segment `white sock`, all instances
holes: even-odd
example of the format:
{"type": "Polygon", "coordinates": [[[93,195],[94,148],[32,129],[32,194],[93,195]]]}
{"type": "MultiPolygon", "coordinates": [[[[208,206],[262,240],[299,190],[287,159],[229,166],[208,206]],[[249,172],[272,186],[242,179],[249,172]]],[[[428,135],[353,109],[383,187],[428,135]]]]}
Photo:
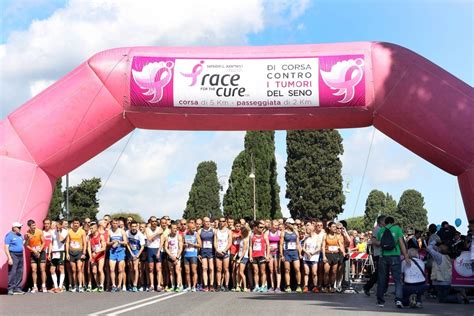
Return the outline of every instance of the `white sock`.
{"type": "Polygon", "coordinates": [[[52,277],[54,285],[54,288],[58,288],[57,281],[57,275],[53,275],[52,277]]]}
{"type": "Polygon", "coordinates": [[[61,288],[63,287],[63,283],[65,278],[65,274],[60,274],[60,275],[59,287],[61,288]]]}

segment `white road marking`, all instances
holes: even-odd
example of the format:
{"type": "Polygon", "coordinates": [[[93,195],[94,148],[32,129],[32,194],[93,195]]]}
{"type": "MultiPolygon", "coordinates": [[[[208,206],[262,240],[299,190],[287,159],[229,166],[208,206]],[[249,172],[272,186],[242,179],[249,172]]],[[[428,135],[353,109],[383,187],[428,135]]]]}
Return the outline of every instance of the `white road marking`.
{"type": "Polygon", "coordinates": [[[173,294],[174,293],[163,293],[165,294],[161,294],[155,295],[151,297],[133,302],[121,305],[111,308],[88,314],[88,316],[96,316],[119,309],[140,303],[145,302],[159,298],[173,294]]]}
{"type": "Polygon", "coordinates": [[[169,299],[185,294],[187,292],[180,292],[182,293],[177,293],[164,297],[158,298],[155,300],[130,307],[126,309],[121,310],[108,314],[110,316],[115,316],[124,313],[147,306],[153,304],[169,299]]]}

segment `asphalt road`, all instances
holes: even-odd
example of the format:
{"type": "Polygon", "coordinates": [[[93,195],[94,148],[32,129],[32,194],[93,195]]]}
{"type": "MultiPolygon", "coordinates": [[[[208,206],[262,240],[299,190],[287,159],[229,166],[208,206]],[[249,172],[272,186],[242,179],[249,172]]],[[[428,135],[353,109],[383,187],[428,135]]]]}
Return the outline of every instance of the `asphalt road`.
{"type": "Polygon", "coordinates": [[[21,296],[0,296],[0,315],[95,315],[149,315],[153,314],[174,315],[232,315],[236,314],[257,315],[291,315],[315,313],[326,315],[381,315],[411,314],[416,315],[474,315],[474,305],[454,305],[440,304],[431,299],[425,299],[423,309],[397,309],[391,302],[393,298],[387,298],[386,306],[382,308],[375,306],[375,297],[367,297],[362,294],[274,294],[232,293],[227,293],[92,293],[28,294],[21,296]]]}

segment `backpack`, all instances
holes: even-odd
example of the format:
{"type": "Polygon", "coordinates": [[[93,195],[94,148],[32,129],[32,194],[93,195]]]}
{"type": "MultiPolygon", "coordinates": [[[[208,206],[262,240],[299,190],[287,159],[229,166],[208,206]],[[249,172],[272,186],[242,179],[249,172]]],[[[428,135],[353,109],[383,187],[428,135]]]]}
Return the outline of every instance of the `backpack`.
{"type": "Polygon", "coordinates": [[[385,230],[386,231],[384,231],[380,241],[380,246],[383,252],[384,251],[389,251],[395,249],[396,245],[395,241],[389,228],[387,226],[385,230]]]}

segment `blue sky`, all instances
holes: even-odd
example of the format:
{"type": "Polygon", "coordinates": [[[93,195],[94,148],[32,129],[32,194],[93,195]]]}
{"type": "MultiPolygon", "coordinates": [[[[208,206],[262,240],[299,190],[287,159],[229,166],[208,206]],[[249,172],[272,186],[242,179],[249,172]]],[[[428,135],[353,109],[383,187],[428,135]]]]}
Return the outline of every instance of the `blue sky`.
{"type": "MultiPolygon", "coordinates": [[[[264,14],[258,11],[263,5],[257,0],[249,0],[241,15],[236,16],[236,21],[228,21],[239,28],[239,18],[243,19],[241,33],[233,34],[215,41],[209,40],[209,36],[182,39],[180,33],[186,33],[184,29],[172,30],[175,40],[162,36],[151,42],[155,45],[243,44],[254,45],[321,43],[376,40],[395,43],[406,47],[424,56],[472,86],[474,82],[473,47],[473,3],[469,1],[308,1],[304,0],[278,1],[263,1],[264,14]]],[[[362,215],[366,198],[371,189],[376,188],[392,194],[397,200],[405,189],[417,189],[424,195],[430,222],[438,223],[446,219],[452,223],[457,216],[463,220],[461,231],[465,230],[466,219],[456,179],[413,154],[377,131],[369,161],[369,169],[362,184],[363,165],[367,156],[373,128],[354,130],[341,130],[347,154],[343,157],[345,178],[349,181],[350,193],[346,194],[345,212],[339,218],[362,215]]],[[[52,35],[37,32],[38,26],[51,25],[65,16],[75,19],[74,12],[77,1],[40,1],[26,0],[2,1],[2,27],[0,43],[9,50],[21,40],[31,40],[33,47],[47,50],[47,45],[56,39],[52,35]]],[[[229,144],[229,150],[221,156],[197,154],[202,160],[213,159],[218,161],[219,174],[224,179],[230,172],[232,157],[243,145],[242,133],[231,134],[206,132],[192,133],[181,133],[140,131],[131,141],[123,160],[132,159],[144,144],[163,142],[170,153],[182,155],[180,144],[193,154],[192,150],[199,151],[199,147],[191,144],[229,144]]],[[[172,190],[159,201],[167,205],[166,196],[179,201],[169,206],[171,214],[177,214],[187,196],[192,176],[185,174],[186,169],[173,159],[168,161],[168,170],[156,173],[153,179],[143,178],[142,183],[156,181],[160,175],[166,179],[166,186],[172,190]]],[[[110,170],[110,159],[114,160],[124,144],[125,139],[71,174],[72,182],[78,182],[81,178],[99,175],[106,178],[110,170]]],[[[118,193],[123,185],[119,179],[132,171],[125,162],[117,164],[116,175],[112,175],[100,200],[108,207],[100,212],[107,212],[121,204],[127,210],[133,202],[126,199],[118,193]]],[[[58,65],[47,65],[33,73],[36,81],[30,84],[31,92],[42,89],[69,71],[82,60],[72,52],[71,58],[58,65]]],[[[115,45],[151,45],[138,37],[132,41],[125,38],[99,44],[89,41],[83,50],[85,55],[115,45]]],[[[279,179],[283,196],[285,190],[283,169],[286,158],[285,132],[276,132],[276,153],[279,164],[279,179]]],[[[32,96],[25,95],[2,99],[2,117],[32,96]]],[[[202,6],[216,7],[223,4],[201,1],[202,6]]],[[[239,12],[239,2],[228,1],[227,6],[235,5],[234,11],[239,12]]],[[[226,28],[216,22],[214,35],[226,28]]],[[[80,18],[80,25],[95,22],[80,18]]],[[[178,8],[173,14],[181,16],[178,8]]],[[[149,25],[144,25],[144,29],[149,31],[149,25]]],[[[282,204],[287,204],[286,200],[282,197],[282,204]]]]}

